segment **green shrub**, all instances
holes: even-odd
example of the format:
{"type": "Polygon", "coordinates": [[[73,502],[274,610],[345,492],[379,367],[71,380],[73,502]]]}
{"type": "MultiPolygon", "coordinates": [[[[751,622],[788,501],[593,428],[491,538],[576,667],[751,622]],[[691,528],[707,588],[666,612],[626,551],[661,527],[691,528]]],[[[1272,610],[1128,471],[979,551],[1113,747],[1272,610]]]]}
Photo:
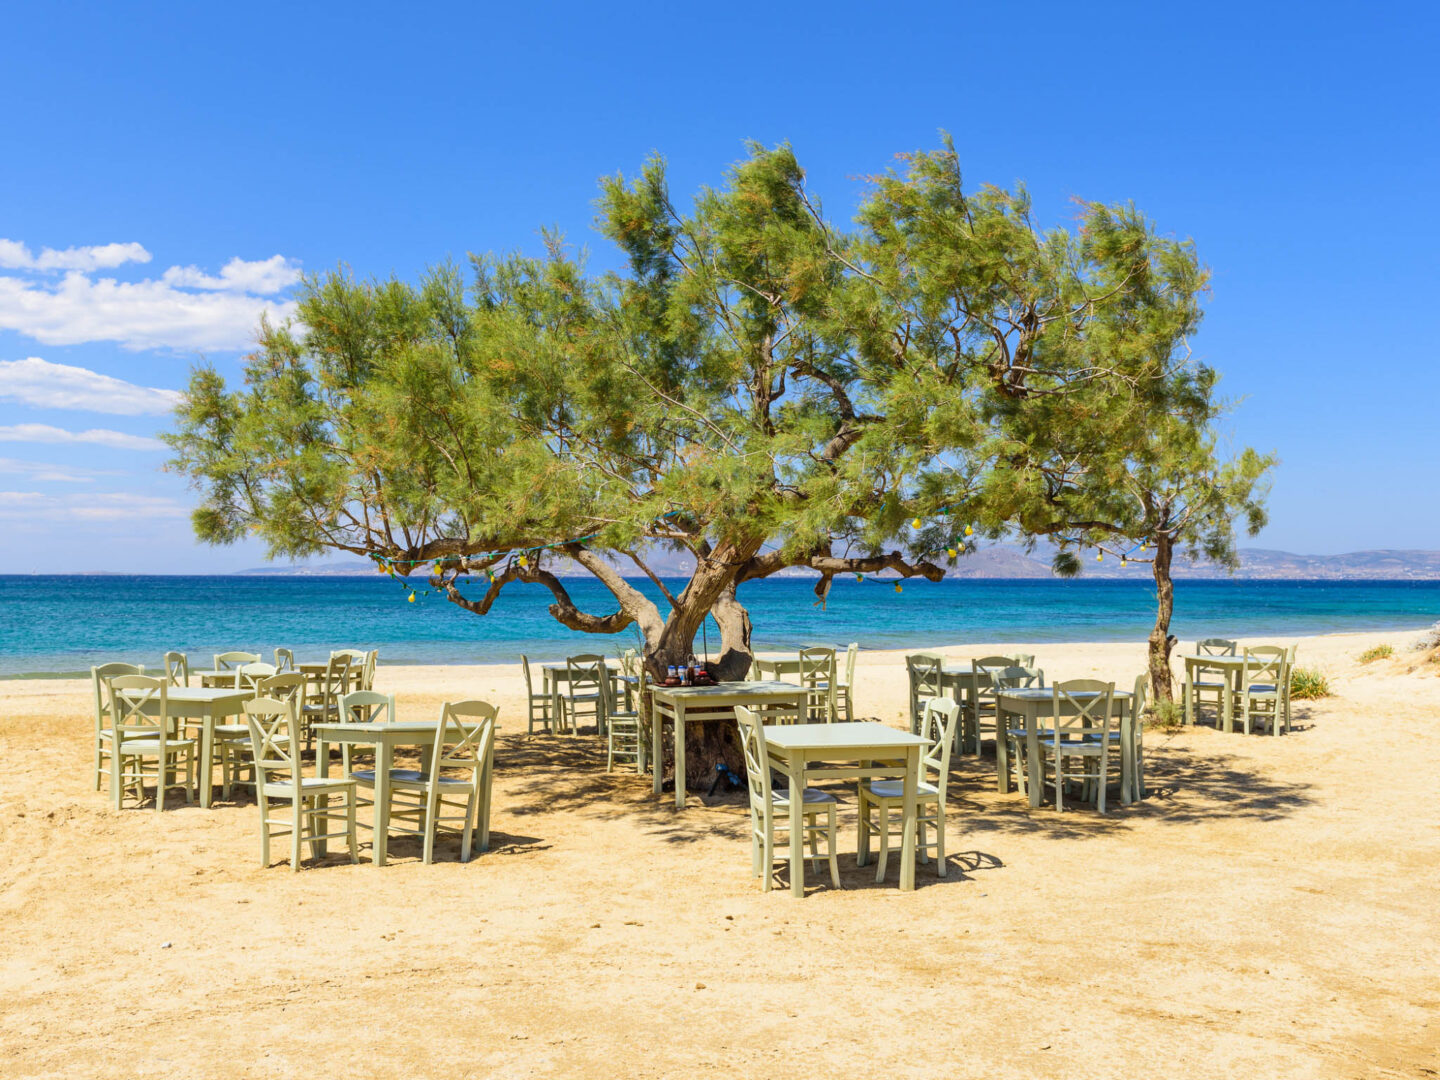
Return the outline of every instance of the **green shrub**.
{"type": "Polygon", "coordinates": [[[1328,697],[1333,695],[1327,676],[1318,670],[1310,668],[1297,668],[1292,670],[1290,692],[1292,699],[1308,700],[1328,697]]]}
{"type": "Polygon", "coordinates": [[[1161,701],[1153,704],[1150,711],[1151,721],[1153,725],[1161,731],[1170,732],[1177,731],[1182,725],[1184,713],[1184,705],[1178,702],[1167,702],[1161,701]]]}
{"type": "Polygon", "coordinates": [[[1377,660],[1391,657],[1393,654],[1393,647],[1389,644],[1379,644],[1368,649],[1361,653],[1358,659],[1360,663],[1369,663],[1377,660]]]}

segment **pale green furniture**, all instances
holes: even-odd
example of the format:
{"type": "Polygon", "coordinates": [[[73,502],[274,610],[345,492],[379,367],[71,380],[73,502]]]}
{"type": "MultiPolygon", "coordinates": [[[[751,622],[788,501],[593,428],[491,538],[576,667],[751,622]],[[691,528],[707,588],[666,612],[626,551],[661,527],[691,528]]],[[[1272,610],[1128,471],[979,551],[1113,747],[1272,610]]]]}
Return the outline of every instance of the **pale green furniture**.
{"type": "MultiPolygon", "coordinates": [[[[938,876],[946,877],[945,830],[949,763],[961,709],[953,699],[943,697],[926,700],[923,711],[920,735],[928,741],[920,765],[920,775],[916,791],[916,850],[922,861],[928,861],[928,852],[934,849],[938,876]],[[934,843],[927,842],[927,830],[934,833],[934,843]]],[[[903,811],[905,788],[904,780],[872,779],[868,784],[863,781],[858,785],[860,834],[866,838],[859,846],[858,865],[864,866],[868,855],[868,838],[872,834],[880,839],[875,882],[884,882],[889,851],[891,810],[903,811]],[[878,822],[872,819],[878,811],[878,822]]]]}
{"type": "Polygon", "coordinates": [[[288,835],[291,839],[290,863],[293,871],[300,870],[302,842],[311,844],[312,857],[324,856],[328,839],[346,838],[352,863],[358,861],[358,849],[355,781],[348,779],[329,779],[323,775],[305,778],[300,758],[298,720],[292,701],[275,698],[258,698],[245,703],[245,713],[254,752],[257,804],[261,815],[261,865],[269,867],[271,837],[288,835]],[[282,800],[285,809],[277,815],[270,804],[272,799],[282,800]],[[343,820],[344,832],[331,832],[331,826],[343,820]],[[341,797],[339,808],[330,803],[331,796],[341,797]]]}
{"type": "MultiPolygon", "coordinates": [[[[617,700],[615,684],[610,680],[605,681],[607,699],[605,705],[607,721],[606,733],[607,751],[606,772],[612,772],[617,759],[634,762],[638,773],[643,773],[645,768],[645,743],[639,710],[630,706],[634,698],[628,684],[624,684],[627,701],[623,704],[617,700]]],[[[648,685],[648,678],[642,671],[639,677],[639,690],[642,700],[648,685]]]]}
{"type": "Polygon", "coordinates": [[[837,712],[843,712],[843,716],[846,721],[854,721],[854,699],[855,671],[859,648],[858,643],[852,643],[847,646],[844,665],[838,675],[836,683],[836,704],[837,712]]]}
{"type": "MultiPolygon", "coordinates": [[[[801,724],[765,726],[766,748],[772,769],[786,775],[789,792],[804,791],[812,779],[857,779],[901,778],[904,782],[901,804],[901,858],[899,888],[905,891],[913,890],[916,847],[917,798],[921,756],[927,744],[926,738],[873,721],[826,724],[801,724]]],[[[800,866],[803,826],[801,801],[790,799],[790,864],[800,866]]],[[[791,874],[792,895],[803,896],[803,882],[799,874],[791,874]]],[[[869,841],[863,829],[859,835],[862,846],[869,841]]]]}
{"type": "Polygon", "coordinates": [[[182,652],[171,651],[164,654],[163,663],[166,680],[173,686],[188,686],[190,682],[190,674],[187,655],[182,652]]]}
{"type": "Polygon", "coordinates": [[[572,733],[578,732],[580,718],[587,713],[595,720],[597,735],[605,735],[605,703],[610,675],[604,655],[582,654],[567,658],[566,667],[568,675],[566,689],[558,699],[561,725],[572,733]]]}
{"type": "Polygon", "coordinates": [[[291,649],[280,647],[273,649],[273,664],[277,671],[282,673],[296,670],[294,654],[291,649]]]}
{"type": "Polygon", "coordinates": [[[1289,650],[1274,646],[1258,646],[1244,650],[1240,677],[1231,711],[1232,717],[1238,709],[1239,726],[1245,734],[1250,734],[1253,726],[1268,725],[1272,735],[1280,735],[1282,726],[1288,734],[1289,722],[1286,706],[1288,702],[1288,684],[1290,679],[1289,650]]]}
{"type": "MultiPolygon", "coordinates": [[[[1186,709],[1198,717],[1205,705],[1214,707],[1216,727],[1221,727],[1225,706],[1224,696],[1230,689],[1230,681],[1223,666],[1208,670],[1202,663],[1197,663],[1186,686],[1186,709]]],[[[1233,657],[1237,655],[1238,643],[1234,640],[1215,637],[1197,641],[1194,656],[1199,657],[1233,657]]]]}
{"type": "Polygon", "coordinates": [[[258,662],[262,659],[259,653],[243,651],[229,651],[213,655],[213,669],[194,673],[199,676],[201,687],[233,686],[235,677],[234,673],[237,668],[245,664],[258,662]]]}
{"type": "Polygon", "coordinates": [[[1092,679],[1077,679],[1052,684],[1053,706],[1049,729],[1039,741],[1041,781],[1054,784],[1056,812],[1063,812],[1066,785],[1078,781],[1082,784],[1082,798],[1092,799],[1099,814],[1106,813],[1106,794],[1109,777],[1109,762],[1112,751],[1111,728],[1114,684],[1092,679]]]}
{"type": "Polygon", "coordinates": [[[168,707],[169,684],[166,679],[135,675],[113,675],[106,680],[112,737],[110,747],[112,805],[117,810],[121,809],[125,792],[133,788],[137,798],[143,799],[145,781],[153,776],[155,788],[155,811],[163,811],[167,789],[182,788],[187,804],[194,802],[195,740],[179,737],[176,717],[168,707]],[[183,780],[171,779],[181,773],[183,766],[183,780]]]}
{"type": "MultiPolygon", "coordinates": [[[[168,687],[166,709],[171,716],[182,721],[187,728],[198,729],[198,747],[199,803],[202,808],[211,807],[213,787],[213,770],[217,760],[215,731],[218,723],[222,723],[225,718],[242,714],[244,702],[254,695],[251,691],[237,689],[233,686],[223,687],[168,687]]],[[[152,702],[146,709],[155,707],[152,702]]]]}
{"type": "Polygon", "coordinates": [[[145,666],[122,663],[109,663],[91,668],[92,686],[94,702],[93,716],[94,724],[94,780],[96,792],[101,789],[103,780],[110,776],[110,768],[107,762],[115,734],[110,723],[110,702],[105,680],[118,675],[143,675],[145,666]]]}
{"type": "Polygon", "coordinates": [[[815,647],[800,650],[798,655],[799,681],[807,690],[806,722],[834,722],[836,718],[836,689],[837,669],[835,649],[825,647],[815,647]]]}
{"type": "Polygon", "coordinates": [[[330,657],[323,665],[298,664],[300,672],[307,676],[307,687],[299,718],[302,734],[308,746],[312,739],[310,730],[315,723],[326,722],[340,719],[340,701],[350,690],[350,667],[347,657],[330,657]]]}
{"type": "Polygon", "coordinates": [[[905,656],[909,688],[909,725],[912,733],[918,733],[923,705],[927,699],[944,696],[945,690],[943,676],[944,658],[936,653],[920,652],[905,656]]]}
{"type": "MultiPolygon", "coordinates": [[[[1032,807],[1040,807],[1042,791],[1040,769],[1041,718],[1053,717],[1055,706],[1053,690],[1038,688],[1002,689],[996,693],[997,710],[1002,724],[1024,735],[1024,790],[1032,807]]],[[[1134,735],[1132,697],[1130,691],[1114,691],[1111,695],[1113,716],[1120,728],[1121,784],[1122,803],[1134,801],[1134,735]]],[[[997,791],[1003,794],[1009,792],[1012,740],[1002,739],[997,744],[997,791]]],[[[1074,691],[1068,697],[1082,700],[1087,694],[1082,691],[1074,691]]],[[[1070,709],[1069,703],[1062,703],[1062,708],[1070,709]]]]}
{"type": "Polygon", "coordinates": [[[526,689],[528,734],[534,734],[536,726],[540,725],[548,732],[554,732],[558,725],[558,719],[552,710],[552,695],[547,686],[540,694],[535,691],[529,658],[522,654],[521,659],[522,668],[526,689]]]}
{"type": "MultiPolygon", "coordinates": [[[[478,825],[481,852],[489,849],[489,815],[495,722],[498,710],[484,701],[472,700],[442,704],[440,719],[433,727],[433,742],[420,770],[391,769],[389,774],[386,834],[418,835],[423,840],[423,863],[432,863],[437,829],[442,825],[453,826],[462,836],[461,863],[470,861],[472,840],[478,825]]],[[[360,787],[376,787],[377,770],[359,770],[352,775],[360,787]]]]}
{"type": "Polygon", "coordinates": [[[827,841],[827,855],[832,884],[836,888],[840,887],[837,857],[837,801],[833,795],[815,789],[791,787],[783,793],[772,788],[766,730],[757,714],[742,705],[734,708],[745,759],[751,835],[752,875],[762,879],[762,890],[768,892],[772,887],[776,859],[789,862],[792,888],[796,895],[804,894],[804,860],[798,839],[809,840],[811,860],[818,872],[818,839],[823,834],[827,841]],[[777,854],[775,840],[776,828],[795,830],[787,850],[777,854]]]}
{"type": "Polygon", "coordinates": [[[704,687],[666,687],[657,685],[652,688],[650,759],[652,770],[653,794],[660,795],[663,781],[663,728],[668,722],[674,735],[675,809],[683,809],[686,797],[684,727],[687,722],[730,719],[736,705],[744,706],[768,719],[784,716],[795,719],[803,714],[807,692],[797,684],[775,681],[753,682],[724,682],[704,687]]]}

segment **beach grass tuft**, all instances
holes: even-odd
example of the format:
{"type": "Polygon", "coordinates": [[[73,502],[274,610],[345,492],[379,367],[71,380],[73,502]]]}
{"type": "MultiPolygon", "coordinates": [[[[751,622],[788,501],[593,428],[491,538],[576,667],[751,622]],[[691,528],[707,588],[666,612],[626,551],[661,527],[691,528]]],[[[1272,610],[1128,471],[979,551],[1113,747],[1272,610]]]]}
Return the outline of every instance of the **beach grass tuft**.
{"type": "Polygon", "coordinates": [[[1291,675],[1291,698],[1299,700],[1311,700],[1334,696],[1326,674],[1314,668],[1295,668],[1291,675]]]}
{"type": "Polygon", "coordinates": [[[1376,660],[1389,658],[1393,656],[1394,651],[1392,646],[1386,642],[1367,649],[1358,656],[1359,663],[1367,664],[1376,660]]]}

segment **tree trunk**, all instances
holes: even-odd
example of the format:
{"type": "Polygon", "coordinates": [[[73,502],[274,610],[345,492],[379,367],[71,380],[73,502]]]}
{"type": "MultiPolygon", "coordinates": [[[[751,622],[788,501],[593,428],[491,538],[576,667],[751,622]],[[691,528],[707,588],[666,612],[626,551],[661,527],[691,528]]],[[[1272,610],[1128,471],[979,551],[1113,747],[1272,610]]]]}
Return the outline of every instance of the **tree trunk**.
{"type": "MultiPolygon", "coordinates": [[[[720,657],[708,666],[716,681],[736,681],[747,677],[752,657],[750,646],[751,623],[747,612],[737,599],[733,568],[740,560],[733,551],[718,551],[709,558],[700,561],[686,589],[679,595],[680,606],[671,610],[656,641],[646,641],[645,664],[653,678],[663,681],[669,664],[684,664],[693,653],[693,642],[706,616],[713,615],[721,633],[720,657]]],[[[686,784],[689,789],[707,789],[715,774],[717,762],[726,766],[737,775],[744,776],[744,757],[733,718],[685,724],[686,784]]],[[[673,753],[665,753],[666,758],[673,760],[673,753]]]]}
{"type": "Polygon", "coordinates": [[[1157,607],[1156,621],[1148,640],[1148,668],[1151,698],[1156,702],[1172,702],[1174,697],[1170,659],[1172,643],[1169,632],[1173,611],[1173,583],[1171,572],[1173,541],[1169,535],[1161,533],[1157,538],[1152,570],[1156,587],[1157,607]]]}

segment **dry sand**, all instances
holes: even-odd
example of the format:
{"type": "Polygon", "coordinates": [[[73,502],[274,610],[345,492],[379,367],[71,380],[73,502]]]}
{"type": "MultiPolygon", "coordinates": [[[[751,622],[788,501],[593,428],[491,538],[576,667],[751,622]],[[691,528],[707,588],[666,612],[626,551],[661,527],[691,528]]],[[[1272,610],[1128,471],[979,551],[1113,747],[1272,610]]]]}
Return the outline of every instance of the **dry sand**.
{"type": "MultiPolygon", "coordinates": [[[[764,895],[750,875],[744,811],[733,803],[676,810],[633,773],[607,776],[597,739],[524,735],[517,667],[385,668],[378,685],[397,694],[401,718],[433,718],[441,699],[482,696],[502,704],[492,851],[463,866],[449,837],[427,867],[409,841],[395,840],[389,867],[334,861],[293,874],[283,862],[261,869],[254,804],[114,812],[88,782],[90,706],[85,682],[0,682],[0,1077],[251,1076],[597,1077],[839,1075],[994,1077],[1416,1077],[1440,1072],[1440,771],[1435,754],[1440,678],[1406,651],[1414,633],[1308,638],[1299,659],[1328,671],[1339,696],[1296,706],[1297,731],[1282,739],[1195,730],[1146,737],[1150,799],[1100,818],[1086,807],[1060,814],[994,792],[993,758],[960,760],[950,787],[948,878],[922,865],[910,895],[854,866],[854,793],[842,809],[842,890],[816,885],[798,902],[782,888],[764,895]],[[1398,657],[1361,668],[1354,657],[1374,641],[1392,641],[1398,657]]],[[[1139,645],[1036,645],[1050,679],[1103,675],[1128,685],[1143,664],[1139,645]]],[[[899,654],[861,654],[859,711],[900,723],[905,679],[899,654]]],[[[959,659],[996,650],[975,644],[946,651],[959,659]]]]}

